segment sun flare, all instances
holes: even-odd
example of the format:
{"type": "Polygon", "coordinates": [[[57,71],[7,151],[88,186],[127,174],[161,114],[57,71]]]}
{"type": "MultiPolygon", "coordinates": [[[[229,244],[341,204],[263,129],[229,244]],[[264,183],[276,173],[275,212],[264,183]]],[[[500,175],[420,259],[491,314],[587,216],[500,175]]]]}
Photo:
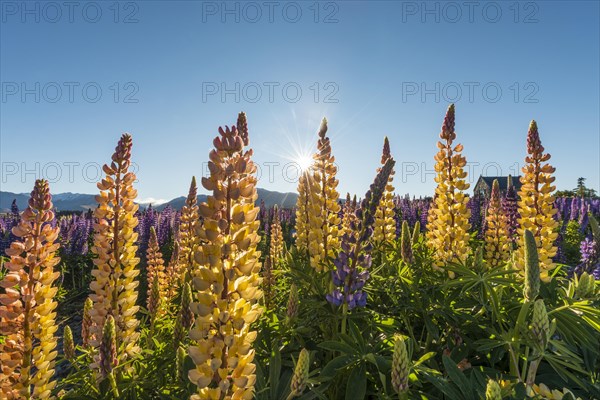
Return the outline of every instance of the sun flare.
{"type": "Polygon", "coordinates": [[[298,165],[303,172],[308,170],[311,167],[312,163],[312,159],[310,155],[298,155],[294,160],[298,165]]]}

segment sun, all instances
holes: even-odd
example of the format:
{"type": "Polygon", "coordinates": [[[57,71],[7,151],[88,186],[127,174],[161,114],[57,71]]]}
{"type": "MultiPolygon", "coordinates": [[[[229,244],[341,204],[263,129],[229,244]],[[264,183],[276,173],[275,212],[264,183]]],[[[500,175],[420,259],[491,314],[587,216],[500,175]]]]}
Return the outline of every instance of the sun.
{"type": "Polygon", "coordinates": [[[303,172],[308,170],[311,166],[313,161],[310,155],[298,155],[294,160],[297,164],[301,170],[303,172]]]}

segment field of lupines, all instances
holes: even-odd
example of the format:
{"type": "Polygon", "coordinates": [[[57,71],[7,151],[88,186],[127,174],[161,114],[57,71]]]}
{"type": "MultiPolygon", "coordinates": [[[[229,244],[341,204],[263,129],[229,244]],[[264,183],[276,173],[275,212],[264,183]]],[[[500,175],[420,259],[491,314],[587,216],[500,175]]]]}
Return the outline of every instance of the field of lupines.
{"type": "Polygon", "coordinates": [[[554,198],[553,169],[534,120],[523,140],[527,153],[518,194],[511,184],[503,194],[495,181],[489,200],[470,196],[462,145],[457,143],[453,104],[443,120],[436,157],[437,186],[433,198],[415,199],[395,196],[393,145],[383,138],[381,165],[372,167],[375,180],[365,194],[341,200],[326,119],[319,128],[313,164],[299,179],[297,207],[293,210],[256,206],[256,172],[245,113],[240,114],[234,126],[221,128],[208,157],[210,174],[200,184],[210,193],[207,202],[198,204],[196,181],[193,177],[184,209],[139,210],[130,165],[132,137],[123,134],[98,186],[97,208],[90,213],[55,216],[48,182],[37,180],[27,208],[21,212],[14,206],[11,214],[0,219],[0,248],[6,255],[0,274],[0,396],[4,399],[417,399],[600,399],[600,255],[599,200],[580,198],[554,198]]]}

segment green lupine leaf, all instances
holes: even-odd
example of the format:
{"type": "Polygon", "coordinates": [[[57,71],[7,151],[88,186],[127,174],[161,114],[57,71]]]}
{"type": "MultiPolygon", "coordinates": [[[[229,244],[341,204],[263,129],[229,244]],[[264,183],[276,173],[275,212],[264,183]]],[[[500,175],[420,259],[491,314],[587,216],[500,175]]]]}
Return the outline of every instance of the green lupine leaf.
{"type": "Polygon", "coordinates": [[[471,386],[467,378],[450,357],[444,355],[442,359],[445,369],[453,383],[458,386],[461,391],[464,395],[465,399],[471,399],[476,400],[472,395],[471,386]]]}
{"type": "Polygon", "coordinates": [[[348,365],[353,361],[352,357],[347,355],[343,355],[335,358],[328,363],[321,371],[321,375],[325,377],[333,377],[339,369],[345,368],[348,365]]]}
{"type": "Polygon", "coordinates": [[[347,343],[335,341],[326,341],[319,344],[318,346],[321,348],[332,351],[350,355],[356,353],[356,349],[347,343]]]}
{"type": "Polygon", "coordinates": [[[346,392],[345,399],[348,400],[364,399],[365,397],[367,386],[367,381],[366,370],[365,365],[361,363],[357,367],[353,368],[348,379],[348,383],[346,388],[346,392]]]}

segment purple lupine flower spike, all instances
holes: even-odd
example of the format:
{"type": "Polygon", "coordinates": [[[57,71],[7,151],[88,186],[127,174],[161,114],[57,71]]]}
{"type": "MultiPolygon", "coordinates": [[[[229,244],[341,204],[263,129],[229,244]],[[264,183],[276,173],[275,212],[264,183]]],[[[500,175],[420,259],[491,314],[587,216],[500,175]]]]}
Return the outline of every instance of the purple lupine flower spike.
{"type": "Polygon", "coordinates": [[[336,306],[347,304],[350,310],[356,307],[365,307],[367,298],[363,288],[369,277],[368,269],[371,265],[370,252],[372,248],[369,241],[373,233],[374,216],[395,162],[391,157],[380,170],[360,206],[355,212],[357,218],[351,222],[351,231],[344,234],[340,243],[341,250],[334,261],[335,268],[332,272],[332,279],[335,289],[326,296],[327,301],[336,306]]]}

